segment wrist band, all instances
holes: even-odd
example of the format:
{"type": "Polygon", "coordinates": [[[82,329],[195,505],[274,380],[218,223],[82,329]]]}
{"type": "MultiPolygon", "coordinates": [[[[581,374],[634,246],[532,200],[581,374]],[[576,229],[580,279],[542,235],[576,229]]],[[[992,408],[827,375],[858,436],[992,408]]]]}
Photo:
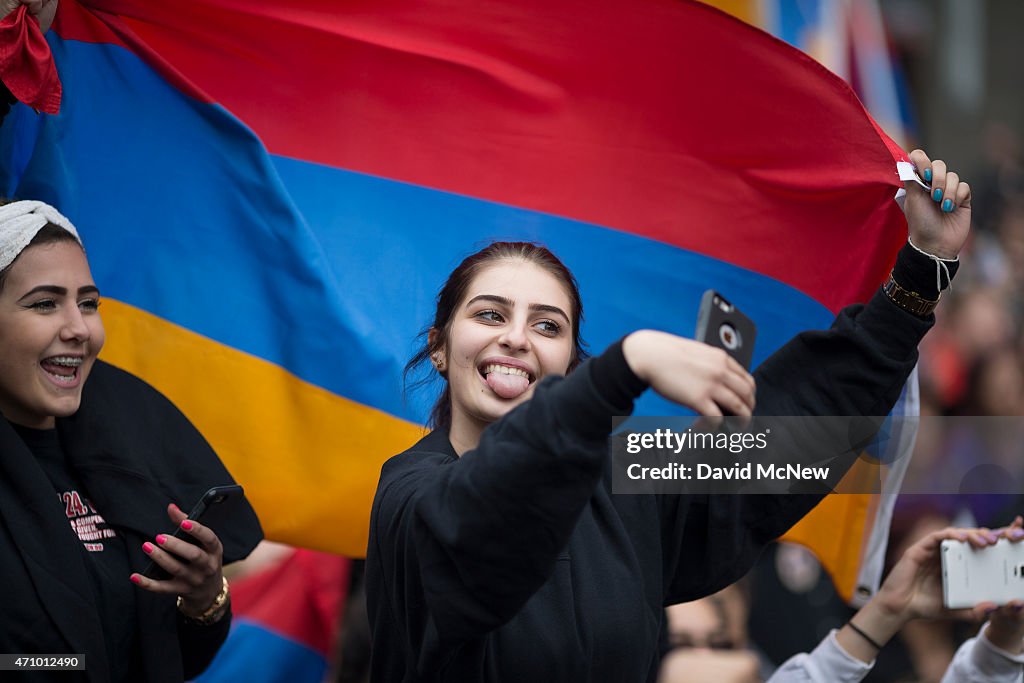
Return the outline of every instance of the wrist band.
{"type": "Polygon", "coordinates": [[[888,298],[899,307],[919,317],[925,317],[934,311],[940,299],[932,300],[924,299],[916,292],[905,289],[896,282],[892,272],[882,289],[888,298]]]}
{"type": "Polygon", "coordinates": [[[230,604],[230,591],[227,579],[222,576],[222,588],[209,607],[199,615],[193,616],[188,615],[182,610],[183,600],[179,595],[177,599],[177,606],[183,617],[190,622],[203,625],[211,625],[217,623],[227,611],[230,604]]]}
{"type": "Polygon", "coordinates": [[[847,621],[847,625],[856,633],[877,650],[881,651],[884,647],[878,643],[857,626],[851,621],[847,621]]]}
{"type": "Polygon", "coordinates": [[[952,288],[952,278],[950,275],[947,263],[959,263],[959,256],[952,259],[944,259],[921,249],[913,243],[908,235],[908,244],[916,251],[933,261],[936,265],[936,271],[937,283],[936,290],[942,292],[942,280],[941,276],[944,271],[950,292],[952,288]]]}

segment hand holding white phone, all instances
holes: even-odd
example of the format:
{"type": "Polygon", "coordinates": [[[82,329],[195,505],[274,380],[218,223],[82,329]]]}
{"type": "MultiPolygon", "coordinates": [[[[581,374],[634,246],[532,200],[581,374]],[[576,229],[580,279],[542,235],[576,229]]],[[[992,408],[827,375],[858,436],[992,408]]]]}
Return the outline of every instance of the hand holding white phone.
{"type": "Polygon", "coordinates": [[[1001,538],[993,545],[981,548],[975,548],[965,542],[947,539],[941,543],[941,552],[944,606],[951,609],[971,608],[980,603],[989,602],[999,605],[1007,604],[1012,600],[1024,600],[1024,544],[1011,542],[1005,538],[1001,538]]]}

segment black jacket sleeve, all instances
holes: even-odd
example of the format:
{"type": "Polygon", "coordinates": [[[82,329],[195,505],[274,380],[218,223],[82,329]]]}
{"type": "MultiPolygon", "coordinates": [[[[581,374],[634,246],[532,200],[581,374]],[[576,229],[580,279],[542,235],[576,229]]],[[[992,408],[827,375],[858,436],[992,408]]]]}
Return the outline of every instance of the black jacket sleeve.
{"type": "MultiPolygon", "coordinates": [[[[109,524],[146,540],[167,530],[167,504],[173,502],[188,509],[211,487],[235,482],[208,443],[180,410],[167,398],[139,378],[102,361],[97,361],[83,390],[82,407],[72,416],[57,419],[57,428],[69,460],[109,524]]],[[[180,657],[186,680],[205,669],[226,637],[231,622],[226,618],[211,627],[186,623],[175,611],[173,601],[156,601],[153,594],[140,592],[139,600],[148,604],[139,615],[139,632],[146,658],[180,657]]],[[[224,564],[245,558],[262,538],[262,528],[248,501],[241,499],[233,503],[231,522],[213,529],[222,543],[224,564]]],[[[148,561],[137,544],[132,567],[139,572],[148,561]]]]}
{"type": "Polygon", "coordinates": [[[424,613],[429,615],[423,624],[406,623],[407,632],[443,642],[481,636],[510,620],[549,577],[559,552],[565,548],[584,506],[588,503],[603,472],[612,417],[625,412],[597,393],[592,380],[593,359],[566,378],[546,378],[538,385],[532,398],[486,429],[477,448],[457,458],[452,455],[411,451],[392,459],[384,467],[374,505],[368,562],[379,562],[393,616],[404,622],[424,613]],[[426,610],[417,609],[424,600],[426,610]]]}
{"type": "Polygon", "coordinates": [[[229,610],[217,623],[210,625],[203,625],[188,621],[179,612],[178,619],[178,635],[181,651],[184,676],[186,680],[190,680],[198,676],[205,671],[228,636],[233,613],[229,610]]]}
{"type": "MultiPolygon", "coordinates": [[[[920,318],[901,309],[879,290],[867,304],[846,307],[838,315],[830,330],[807,332],[798,335],[765,361],[754,373],[757,384],[757,413],[761,415],[786,416],[884,416],[891,410],[918,358],[917,345],[934,323],[934,316],[920,318]]],[[[913,262],[927,259],[913,251],[913,262]]]]}
{"type": "MultiPolygon", "coordinates": [[[[839,313],[830,330],[801,333],[765,361],[754,373],[757,384],[757,414],[777,416],[886,416],[892,408],[917,360],[917,344],[934,323],[934,317],[919,318],[899,308],[879,290],[868,304],[848,306],[839,313]]],[[[664,567],[666,604],[691,600],[715,592],[746,574],[765,544],[783,534],[819,503],[824,494],[790,494],[786,495],[737,495],[661,496],[659,501],[664,543],[664,567]]],[[[906,247],[899,257],[934,278],[934,264],[906,247]]],[[[906,275],[898,264],[897,275],[906,275]]]]}

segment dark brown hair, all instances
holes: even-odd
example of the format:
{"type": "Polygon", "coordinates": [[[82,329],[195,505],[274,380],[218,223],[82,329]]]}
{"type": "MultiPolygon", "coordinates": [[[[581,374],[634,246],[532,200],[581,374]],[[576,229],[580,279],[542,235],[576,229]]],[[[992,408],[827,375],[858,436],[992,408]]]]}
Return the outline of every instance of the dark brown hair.
{"type": "MultiPolygon", "coordinates": [[[[419,335],[426,343],[405,366],[404,376],[408,387],[414,389],[430,382],[439,374],[432,366],[427,377],[409,384],[408,379],[412,372],[448,343],[450,330],[456,310],[465,297],[470,284],[477,275],[488,266],[501,260],[519,260],[535,264],[552,274],[565,288],[570,300],[573,349],[568,371],[575,369],[588,356],[580,332],[583,315],[583,307],[576,279],[569,270],[552,252],[542,245],[526,242],[494,242],[464,259],[452,272],[438,294],[434,321],[419,335]],[[431,344],[429,331],[438,330],[434,340],[431,344]]],[[[448,429],[451,424],[451,397],[446,375],[440,374],[445,383],[444,389],[432,408],[427,425],[434,429],[448,429]]]]}

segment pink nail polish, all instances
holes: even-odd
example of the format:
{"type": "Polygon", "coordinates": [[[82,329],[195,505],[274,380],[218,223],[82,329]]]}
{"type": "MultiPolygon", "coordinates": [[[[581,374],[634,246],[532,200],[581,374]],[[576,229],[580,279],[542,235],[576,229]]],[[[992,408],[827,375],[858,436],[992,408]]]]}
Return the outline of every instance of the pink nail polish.
{"type": "Polygon", "coordinates": [[[155,540],[159,545],[163,545],[164,544],[166,540],[166,536],[162,534],[156,536],[155,540]]]}
{"type": "Polygon", "coordinates": [[[155,548],[152,544],[148,542],[144,542],[142,547],[145,553],[147,554],[151,554],[155,548]]]}
{"type": "Polygon", "coordinates": [[[193,526],[192,522],[188,520],[183,520],[181,524],[181,528],[187,531],[191,530],[193,526]]]}
{"type": "Polygon", "coordinates": [[[135,584],[139,584],[141,581],[140,576],[134,574],[130,576],[130,580],[135,584]]]}

